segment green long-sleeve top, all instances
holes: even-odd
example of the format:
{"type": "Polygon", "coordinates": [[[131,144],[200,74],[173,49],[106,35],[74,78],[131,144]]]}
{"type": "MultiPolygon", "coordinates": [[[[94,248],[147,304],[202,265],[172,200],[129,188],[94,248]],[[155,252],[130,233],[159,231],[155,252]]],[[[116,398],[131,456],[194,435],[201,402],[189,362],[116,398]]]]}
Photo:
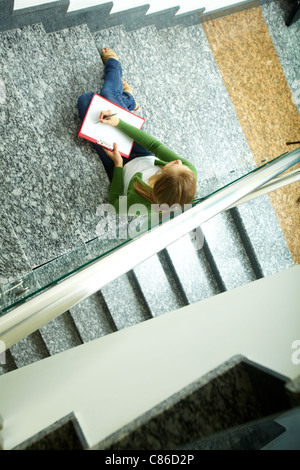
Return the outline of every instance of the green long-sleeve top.
{"type": "MultiPolygon", "coordinates": [[[[161,166],[161,167],[174,160],[181,160],[183,164],[192,170],[197,180],[197,175],[196,168],[187,160],[179,156],[174,152],[166,147],[159,141],[145,132],[120,120],[120,121],[117,127],[119,129],[158,158],[158,160],[155,160],[155,165],[161,166]]],[[[113,205],[118,213],[119,211],[119,197],[124,195],[124,171],[123,167],[115,167],[109,194],[109,203],[113,205]]],[[[134,188],[135,181],[138,181],[147,186],[147,185],[142,179],[142,173],[137,172],[132,178],[129,184],[127,194],[127,210],[134,204],[140,203],[147,207],[147,209],[150,213],[151,207],[151,203],[137,192],[134,188]]]]}

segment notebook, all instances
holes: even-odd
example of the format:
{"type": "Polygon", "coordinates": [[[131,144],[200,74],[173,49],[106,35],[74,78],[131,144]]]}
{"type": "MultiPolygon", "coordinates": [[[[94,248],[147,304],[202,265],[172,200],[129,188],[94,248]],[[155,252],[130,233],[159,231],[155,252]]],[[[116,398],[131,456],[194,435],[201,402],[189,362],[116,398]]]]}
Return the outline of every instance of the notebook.
{"type": "Polygon", "coordinates": [[[131,152],[134,140],[115,127],[98,122],[101,111],[112,111],[112,113],[116,113],[119,118],[127,123],[140,129],[141,129],[145,121],[145,119],[96,94],[94,94],[82,124],[78,133],[78,135],[107,149],[112,149],[115,141],[118,145],[118,149],[121,155],[128,158],[131,152]]]}

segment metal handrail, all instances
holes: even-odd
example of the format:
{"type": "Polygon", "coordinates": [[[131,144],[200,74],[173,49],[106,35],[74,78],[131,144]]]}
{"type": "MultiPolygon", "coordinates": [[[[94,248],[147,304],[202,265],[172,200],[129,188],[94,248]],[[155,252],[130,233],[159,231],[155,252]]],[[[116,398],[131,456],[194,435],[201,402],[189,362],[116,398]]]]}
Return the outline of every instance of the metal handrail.
{"type": "Polygon", "coordinates": [[[164,223],[124,245],[95,262],[79,271],[70,277],[17,307],[7,314],[0,318],[0,338],[8,348],[64,312],[93,294],[120,276],[155,254],[221,212],[226,210],[249,194],[261,187],[280,174],[300,162],[300,148],[297,149],[274,160],[260,168],[219,190],[199,203],[195,207],[164,223]]]}
{"type": "Polygon", "coordinates": [[[236,203],[229,207],[228,209],[235,207],[258,197],[264,195],[288,185],[289,185],[295,182],[300,181],[300,168],[295,170],[291,171],[286,174],[274,178],[270,181],[251,193],[240,200],[236,203]]]}

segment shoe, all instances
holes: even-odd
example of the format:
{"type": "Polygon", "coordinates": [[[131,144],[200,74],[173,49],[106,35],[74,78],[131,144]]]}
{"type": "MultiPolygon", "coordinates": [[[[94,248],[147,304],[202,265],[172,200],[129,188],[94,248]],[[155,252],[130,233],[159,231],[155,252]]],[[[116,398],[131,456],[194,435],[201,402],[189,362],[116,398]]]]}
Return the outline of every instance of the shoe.
{"type": "Polygon", "coordinates": [[[101,58],[104,66],[108,59],[113,58],[117,60],[119,60],[117,54],[111,49],[107,48],[103,48],[100,53],[101,58]]]}
{"type": "Polygon", "coordinates": [[[137,111],[139,108],[140,107],[138,102],[136,100],[135,96],[133,94],[132,89],[129,84],[125,81],[122,81],[123,87],[123,91],[126,92],[130,93],[133,97],[135,101],[136,105],[136,106],[133,111],[137,111]]]}

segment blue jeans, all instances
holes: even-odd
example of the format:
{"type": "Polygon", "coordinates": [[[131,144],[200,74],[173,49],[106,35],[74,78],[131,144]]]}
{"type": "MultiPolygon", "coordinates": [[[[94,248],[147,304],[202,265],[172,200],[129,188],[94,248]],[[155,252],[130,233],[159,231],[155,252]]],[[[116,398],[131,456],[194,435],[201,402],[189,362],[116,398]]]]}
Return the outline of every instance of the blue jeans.
{"type": "MultiPolygon", "coordinates": [[[[120,62],[112,58],[105,63],[105,80],[102,88],[99,94],[110,101],[130,111],[134,110],[136,106],[135,100],[131,94],[127,92],[123,92],[122,75],[122,68],[120,62]]],[[[100,145],[92,144],[98,153],[104,166],[110,180],[112,180],[114,168],[114,162],[111,160],[100,145]]],[[[94,92],[89,92],[80,96],[78,100],[78,110],[80,119],[83,121],[88,108],[94,94],[94,92]]],[[[130,156],[127,158],[123,157],[123,161],[124,165],[135,158],[147,155],[153,155],[146,149],[137,143],[134,142],[130,156]]]]}

